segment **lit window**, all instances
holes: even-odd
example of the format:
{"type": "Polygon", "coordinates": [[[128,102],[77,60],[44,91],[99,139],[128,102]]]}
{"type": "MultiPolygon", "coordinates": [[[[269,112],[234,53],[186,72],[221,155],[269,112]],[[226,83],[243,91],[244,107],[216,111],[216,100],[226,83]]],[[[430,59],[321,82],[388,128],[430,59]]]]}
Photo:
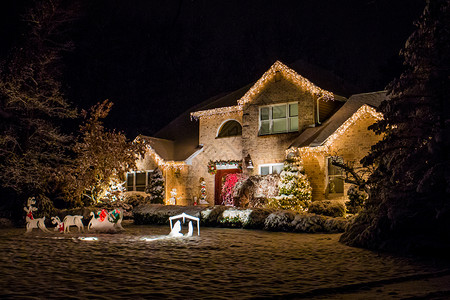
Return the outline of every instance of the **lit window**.
{"type": "Polygon", "coordinates": [[[327,168],[328,173],[327,184],[327,190],[328,194],[343,194],[344,192],[344,170],[341,168],[332,164],[333,160],[343,163],[343,159],[340,157],[328,157],[327,160],[328,170],[327,168]]]}
{"type": "Polygon", "coordinates": [[[149,171],[145,171],[133,172],[127,173],[126,188],[127,191],[137,191],[144,192],[146,187],[148,184],[150,176],[153,171],[154,170],[147,170],[149,171]]]}
{"type": "Polygon", "coordinates": [[[280,174],[282,172],[284,165],[283,163],[278,163],[276,164],[270,164],[260,165],[259,169],[260,171],[260,175],[276,174],[280,174]]]}
{"type": "Polygon", "coordinates": [[[259,122],[260,120],[259,134],[263,135],[298,131],[298,103],[287,103],[289,104],[276,105],[260,107],[260,114],[259,122]]]}
{"type": "Polygon", "coordinates": [[[234,120],[230,120],[223,124],[217,136],[218,138],[222,137],[241,136],[242,134],[242,127],[239,122],[238,122],[234,120]]]}

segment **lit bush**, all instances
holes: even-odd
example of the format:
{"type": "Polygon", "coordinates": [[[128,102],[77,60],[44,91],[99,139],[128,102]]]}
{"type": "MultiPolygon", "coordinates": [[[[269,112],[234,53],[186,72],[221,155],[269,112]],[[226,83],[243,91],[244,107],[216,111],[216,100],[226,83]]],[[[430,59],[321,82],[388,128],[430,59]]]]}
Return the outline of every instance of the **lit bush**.
{"type": "Polygon", "coordinates": [[[281,180],[279,184],[279,195],[268,199],[267,207],[277,209],[300,211],[305,211],[311,201],[312,195],[312,190],[309,181],[304,173],[302,163],[300,158],[295,158],[291,159],[286,159],[283,170],[280,175],[281,176],[281,180]]]}
{"type": "Polygon", "coordinates": [[[279,174],[272,174],[268,175],[255,175],[248,177],[242,177],[236,184],[234,188],[234,192],[233,196],[234,200],[234,205],[238,207],[247,208],[262,208],[266,206],[268,198],[274,197],[278,195],[278,186],[280,178],[279,174]]]}

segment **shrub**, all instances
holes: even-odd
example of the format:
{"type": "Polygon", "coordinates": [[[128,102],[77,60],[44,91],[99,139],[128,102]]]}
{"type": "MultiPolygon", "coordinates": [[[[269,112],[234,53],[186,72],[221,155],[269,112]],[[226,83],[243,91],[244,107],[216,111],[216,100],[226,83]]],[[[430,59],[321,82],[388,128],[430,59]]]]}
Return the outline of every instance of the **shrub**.
{"type": "Polygon", "coordinates": [[[142,195],[136,194],[132,194],[130,195],[126,195],[124,201],[127,204],[133,207],[136,207],[143,204],[149,204],[150,202],[150,197],[143,197],[142,195]]]}
{"type": "Polygon", "coordinates": [[[146,188],[145,192],[149,194],[150,194],[150,203],[155,204],[164,204],[164,178],[162,173],[160,169],[156,169],[150,174],[149,183],[149,184],[146,188]]]}
{"type": "Polygon", "coordinates": [[[348,189],[347,194],[349,200],[346,205],[349,213],[350,213],[354,214],[359,213],[368,197],[367,193],[364,193],[366,192],[360,190],[357,186],[353,185],[348,189]]]}
{"type": "Polygon", "coordinates": [[[278,174],[271,174],[269,175],[257,175],[251,176],[247,178],[243,177],[243,179],[238,181],[235,186],[233,195],[234,201],[235,206],[245,208],[262,208],[266,206],[267,202],[267,198],[274,197],[278,195],[278,185],[280,177],[278,174]]]}
{"type": "Polygon", "coordinates": [[[285,161],[284,168],[280,175],[281,176],[281,180],[279,184],[279,195],[275,197],[269,198],[267,206],[270,208],[279,209],[299,211],[304,211],[308,206],[311,201],[312,195],[312,189],[308,180],[303,170],[302,162],[300,158],[290,158],[285,161]]]}
{"type": "Polygon", "coordinates": [[[310,204],[308,208],[308,212],[320,215],[322,215],[334,217],[341,217],[345,216],[346,212],[346,208],[344,203],[342,201],[334,200],[324,200],[322,201],[314,201],[310,204]]]}

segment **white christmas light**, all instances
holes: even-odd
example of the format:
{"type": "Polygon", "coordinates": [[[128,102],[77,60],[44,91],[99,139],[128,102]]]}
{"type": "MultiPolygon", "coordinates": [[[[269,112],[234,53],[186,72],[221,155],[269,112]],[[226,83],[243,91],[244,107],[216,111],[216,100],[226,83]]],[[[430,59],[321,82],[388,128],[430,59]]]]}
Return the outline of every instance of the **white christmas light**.
{"type": "Polygon", "coordinates": [[[256,95],[260,93],[272,79],[276,76],[277,72],[281,73],[286,79],[299,86],[313,95],[319,97],[321,97],[326,100],[334,100],[334,95],[333,93],[320,88],[307,79],[285,65],[279,61],[276,61],[269,70],[265,72],[261,78],[246,92],[244,96],[237,100],[238,105],[234,106],[224,107],[200,111],[190,113],[192,118],[196,120],[203,117],[206,118],[210,118],[216,115],[223,115],[238,112],[242,113],[244,105],[252,101],[256,95]]]}
{"type": "Polygon", "coordinates": [[[357,121],[366,115],[371,115],[376,121],[383,119],[382,113],[377,112],[374,108],[366,104],[362,106],[348,119],[331,135],[328,137],[322,145],[315,147],[309,147],[291,148],[286,151],[286,155],[293,153],[297,153],[300,157],[315,156],[324,155],[330,152],[330,149],[336,139],[337,139],[341,136],[357,121]]]}

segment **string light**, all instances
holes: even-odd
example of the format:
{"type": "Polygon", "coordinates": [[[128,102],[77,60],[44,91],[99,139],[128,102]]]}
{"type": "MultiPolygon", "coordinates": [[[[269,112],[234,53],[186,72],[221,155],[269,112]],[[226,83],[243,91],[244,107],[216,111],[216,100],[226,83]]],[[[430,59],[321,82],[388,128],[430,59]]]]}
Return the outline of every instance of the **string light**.
{"type": "Polygon", "coordinates": [[[281,72],[285,78],[289,80],[295,84],[300,86],[307,91],[314,95],[319,97],[323,96],[324,99],[329,100],[334,100],[334,94],[330,92],[320,88],[304,77],[303,77],[296,72],[279,61],[276,61],[269,70],[265,72],[261,78],[252,86],[242,98],[238,100],[238,105],[242,106],[251,101],[255,95],[259,94],[266,85],[275,76],[277,72],[281,72]]]}
{"type": "Polygon", "coordinates": [[[218,115],[224,115],[238,112],[242,113],[244,105],[252,101],[266,86],[276,75],[278,71],[288,80],[314,95],[318,97],[321,97],[325,100],[334,100],[334,95],[333,93],[320,88],[304,77],[303,77],[296,72],[279,61],[276,61],[269,70],[265,72],[261,78],[246,92],[244,96],[237,100],[238,105],[193,112],[191,114],[191,119],[197,120],[200,118],[212,118],[218,115]]]}
{"type": "Polygon", "coordinates": [[[183,161],[167,161],[160,157],[153,148],[149,145],[148,145],[146,140],[140,136],[138,136],[135,140],[134,142],[138,142],[138,143],[142,142],[146,144],[145,147],[146,145],[147,152],[149,155],[156,163],[161,169],[165,170],[168,168],[176,168],[178,169],[188,165],[183,161]]]}
{"type": "Polygon", "coordinates": [[[243,107],[239,105],[234,106],[224,107],[200,111],[192,112],[191,115],[191,119],[193,119],[197,120],[202,117],[210,118],[215,116],[218,115],[223,115],[230,114],[243,111],[243,107]]]}
{"type": "Polygon", "coordinates": [[[322,145],[315,147],[303,147],[297,148],[293,147],[285,151],[287,156],[291,153],[296,154],[302,157],[312,156],[316,157],[320,155],[324,155],[331,152],[331,147],[335,141],[341,136],[354,124],[360,119],[366,115],[371,115],[376,121],[383,119],[383,114],[378,112],[373,108],[368,105],[364,104],[332,134],[328,137],[322,145]]]}

